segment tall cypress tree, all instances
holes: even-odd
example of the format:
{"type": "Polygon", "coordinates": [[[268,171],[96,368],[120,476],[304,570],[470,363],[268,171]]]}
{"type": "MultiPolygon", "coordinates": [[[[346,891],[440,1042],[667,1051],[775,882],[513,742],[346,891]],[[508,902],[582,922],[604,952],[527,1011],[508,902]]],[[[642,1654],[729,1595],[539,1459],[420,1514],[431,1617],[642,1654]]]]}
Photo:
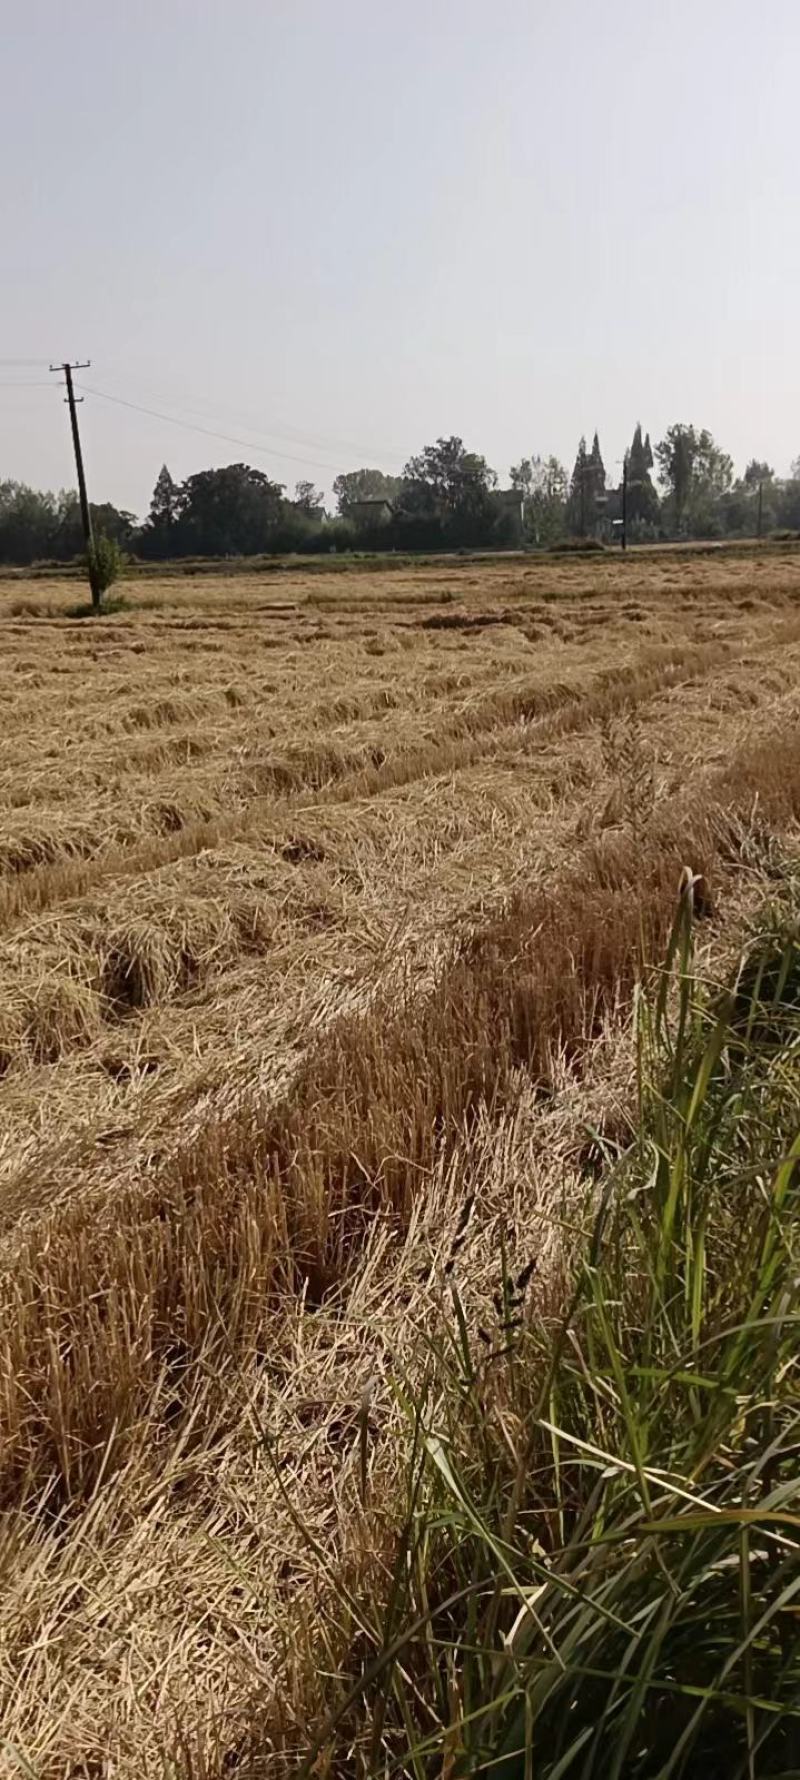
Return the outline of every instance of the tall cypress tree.
{"type": "Polygon", "coordinates": [[[181,491],[164,463],[159,473],[153,492],[148,518],[141,535],[146,554],[153,556],[166,556],[175,549],[178,535],[178,523],[181,512],[181,491]]]}
{"type": "Polygon", "coordinates": [[[629,481],[633,484],[642,482],[648,473],[648,469],[646,457],[646,449],[643,443],[641,424],[637,423],[628,455],[628,469],[629,481]]]}
{"type": "Polygon", "coordinates": [[[177,487],[165,463],[160,471],[154,487],[149,514],[150,527],[166,529],[174,523],[177,517],[179,500],[177,487]]]}
{"type": "Polygon", "coordinates": [[[637,423],[628,453],[628,517],[631,522],[639,520],[655,523],[658,517],[659,507],[658,497],[650,475],[653,457],[648,434],[643,442],[641,424],[637,423]]]}
{"type": "Polygon", "coordinates": [[[591,456],[592,474],[592,487],[595,498],[605,492],[606,482],[605,469],[600,448],[598,432],[596,430],[593,439],[591,456]]]}
{"type": "Polygon", "coordinates": [[[591,477],[591,465],[587,453],[585,436],[581,436],[571,479],[568,506],[568,523],[570,531],[580,536],[584,536],[590,523],[593,507],[592,489],[590,485],[591,477]]]}

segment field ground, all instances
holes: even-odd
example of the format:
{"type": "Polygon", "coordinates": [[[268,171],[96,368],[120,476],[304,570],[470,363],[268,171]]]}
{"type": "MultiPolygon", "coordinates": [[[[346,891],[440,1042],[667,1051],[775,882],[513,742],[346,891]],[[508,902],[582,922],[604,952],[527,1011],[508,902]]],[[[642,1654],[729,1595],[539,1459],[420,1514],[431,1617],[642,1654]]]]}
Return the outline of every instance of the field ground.
{"type": "Polygon", "coordinates": [[[514,1266],[536,1249],[539,1310],[558,1303],[570,1270],[563,1229],[583,1219],[595,1185],[597,1141],[620,1142],[634,1097],[629,1007],[642,941],[652,958],[666,939],[682,865],[703,874],[698,899],[709,962],[724,959],[788,867],[800,808],[800,554],[536,561],[527,559],[376,570],[137,583],[126,610],[97,622],[69,616],[76,592],[64,581],[0,584],[0,910],[0,1439],[0,1490],[5,1508],[0,1593],[0,1773],[97,1777],[291,1772],[309,1725],[337,1699],[334,1670],[356,1634],[348,1592],[390,1569],[398,1464],[391,1367],[408,1363],[469,1194],[477,1206],[461,1261],[472,1315],[495,1291],[498,1229],[514,1266]],[[257,1432],[265,1416],[283,1455],[277,1473],[257,1432]],[[368,1456],[373,1515],[366,1514],[362,1470],[368,1456]],[[368,1455],[358,1403],[370,1393],[368,1455]]]}

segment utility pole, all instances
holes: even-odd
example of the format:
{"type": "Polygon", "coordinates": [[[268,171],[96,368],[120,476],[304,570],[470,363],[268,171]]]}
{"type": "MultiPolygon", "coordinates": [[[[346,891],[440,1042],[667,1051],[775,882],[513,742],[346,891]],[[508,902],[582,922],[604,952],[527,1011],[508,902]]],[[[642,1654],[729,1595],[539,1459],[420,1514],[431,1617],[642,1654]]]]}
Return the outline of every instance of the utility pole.
{"type": "Polygon", "coordinates": [[[622,494],[622,524],[621,543],[623,552],[627,550],[627,518],[628,496],[628,455],[626,451],[623,461],[622,494]]]}
{"type": "Polygon", "coordinates": [[[75,397],[71,371],[90,367],[90,361],[74,361],[49,366],[52,373],[64,371],[66,390],[66,402],[69,407],[77,476],[82,526],[89,569],[89,577],[93,607],[98,611],[100,604],[100,590],[96,583],[93,558],[94,548],[91,515],[88,499],[76,408],[77,403],[84,399],[75,397]]]}
{"type": "Polygon", "coordinates": [[[763,488],[763,481],[760,479],[758,487],[757,531],[757,536],[759,540],[762,535],[763,488]]]}

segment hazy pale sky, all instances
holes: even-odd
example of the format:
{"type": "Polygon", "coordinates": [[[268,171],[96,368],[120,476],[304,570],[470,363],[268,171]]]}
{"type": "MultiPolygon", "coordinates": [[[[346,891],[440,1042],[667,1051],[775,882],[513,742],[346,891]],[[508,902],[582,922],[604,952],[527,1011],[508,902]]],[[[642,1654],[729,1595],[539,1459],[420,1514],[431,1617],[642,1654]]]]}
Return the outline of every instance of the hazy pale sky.
{"type": "Polygon", "coordinates": [[[554,451],[571,465],[580,433],[598,429],[609,472],[640,418],[655,440],[673,419],[708,426],[737,462],[764,455],[783,473],[800,450],[800,241],[797,114],[800,89],[800,0],[606,0],[223,0],[102,0],[0,0],[3,41],[0,404],[0,474],[51,487],[74,481],[67,418],[48,359],[92,358],[81,416],[90,494],[144,512],[162,461],[180,478],[200,467],[246,459],[288,484],[307,475],[328,489],[337,471],[369,463],[395,473],[411,453],[440,434],[457,432],[505,477],[519,455],[554,451]]]}

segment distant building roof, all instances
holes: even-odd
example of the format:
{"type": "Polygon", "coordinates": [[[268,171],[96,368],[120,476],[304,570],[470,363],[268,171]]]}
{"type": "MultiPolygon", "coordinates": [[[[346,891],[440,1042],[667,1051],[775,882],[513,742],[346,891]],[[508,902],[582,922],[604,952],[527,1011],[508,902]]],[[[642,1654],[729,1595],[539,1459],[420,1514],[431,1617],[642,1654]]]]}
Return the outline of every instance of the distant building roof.
{"type": "Polygon", "coordinates": [[[392,502],[385,497],[381,497],[355,501],[348,503],[347,516],[357,520],[370,521],[387,518],[391,516],[394,510],[392,502]]]}

